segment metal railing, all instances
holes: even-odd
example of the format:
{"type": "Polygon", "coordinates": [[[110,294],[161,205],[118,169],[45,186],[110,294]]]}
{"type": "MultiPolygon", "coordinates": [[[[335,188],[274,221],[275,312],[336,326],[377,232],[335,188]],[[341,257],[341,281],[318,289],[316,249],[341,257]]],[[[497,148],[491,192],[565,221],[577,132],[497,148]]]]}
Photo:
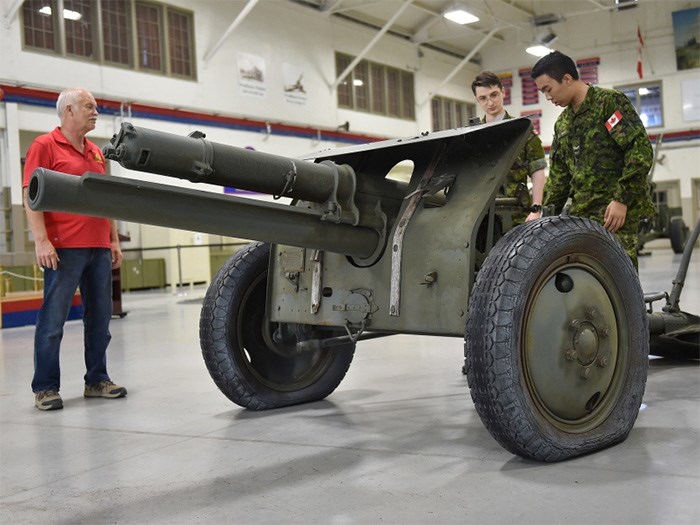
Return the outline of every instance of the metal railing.
{"type": "MultiPolygon", "coordinates": [[[[177,285],[181,290],[183,286],[182,263],[182,250],[192,248],[216,248],[237,247],[245,246],[249,242],[238,242],[234,243],[223,243],[193,244],[168,246],[164,246],[137,248],[123,248],[121,253],[131,253],[153,251],[177,250],[177,263],[178,281],[177,285]]],[[[33,290],[38,291],[42,289],[43,275],[43,271],[35,262],[34,265],[33,277],[28,276],[9,271],[4,269],[0,265],[0,297],[4,297],[10,290],[9,277],[31,281],[34,283],[33,290]]],[[[143,260],[143,257],[138,258],[143,260]]]]}
{"type": "Polygon", "coordinates": [[[10,277],[34,282],[33,283],[33,291],[40,291],[43,287],[43,276],[40,276],[43,271],[35,262],[32,266],[33,272],[33,276],[32,277],[16,273],[8,270],[4,270],[2,266],[0,266],[0,298],[5,297],[9,291],[11,293],[11,282],[10,277]]]}

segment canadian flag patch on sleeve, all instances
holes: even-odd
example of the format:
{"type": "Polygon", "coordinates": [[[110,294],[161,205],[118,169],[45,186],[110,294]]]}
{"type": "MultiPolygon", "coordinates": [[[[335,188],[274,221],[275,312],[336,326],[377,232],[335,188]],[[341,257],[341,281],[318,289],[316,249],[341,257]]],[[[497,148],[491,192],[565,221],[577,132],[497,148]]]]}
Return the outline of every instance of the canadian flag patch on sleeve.
{"type": "Polygon", "coordinates": [[[608,131],[611,131],[613,127],[615,127],[622,119],[622,115],[619,111],[615,111],[615,113],[609,117],[610,118],[606,121],[605,125],[608,131]]]}

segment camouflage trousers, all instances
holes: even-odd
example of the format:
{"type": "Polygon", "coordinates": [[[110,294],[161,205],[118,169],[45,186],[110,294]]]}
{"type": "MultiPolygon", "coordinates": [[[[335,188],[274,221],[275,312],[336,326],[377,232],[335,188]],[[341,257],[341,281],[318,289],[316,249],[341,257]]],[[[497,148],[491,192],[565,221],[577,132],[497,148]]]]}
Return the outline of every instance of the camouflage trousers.
{"type": "MultiPolygon", "coordinates": [[[[634,217],[627,216],[623,227],[614,234],[621,244],[623,248],[630,258],[638,274],[638,262],[637,253],[638,235],[640,220],[634,217]]],[[[586,217],[598,222],[602,225],[604,222],[603,216],[605,211],[604,212],[590,215],[582,213],[576,216],[586,217]]]]}
{"type": "Polygon", "coordinates": [[[634,222],[632,227],[628,229],[628,223],[626,222],[622,229],[615,233],[615,235],[621,243],[623,248],[629,256],[638,274],[638,263],[637,254],[638,234],[639,222],[634,222]]]}

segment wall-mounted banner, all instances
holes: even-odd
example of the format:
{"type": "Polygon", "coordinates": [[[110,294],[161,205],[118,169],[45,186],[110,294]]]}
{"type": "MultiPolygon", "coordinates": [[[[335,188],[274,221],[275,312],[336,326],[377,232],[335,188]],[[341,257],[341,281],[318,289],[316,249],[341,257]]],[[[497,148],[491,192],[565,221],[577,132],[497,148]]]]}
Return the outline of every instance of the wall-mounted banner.
{"type": "Polygon", "coordinates": [[[592,57],[590,58],[580,59],[576,61],[576,65],[579,72],[579,78],[584,82],[590,84],[598,84],[598,67],[600,63],[600,57],[592,57]]]}
{"type": "Polygon", "coordinates": [[[694,8],[673,12],[672,15],[677,69],[682,70],[700,68],[700,8],[696,7],[694,8]]]}
{"type": "Polygon", "coordinates": [[[539,103],[539,92],[534,80],[530,75],[533,68],[521,68],[518,72],[521,79],[522,105],[531,105],[539,103]]]}
{"type": "Polygon", "coordinates": [[[540,108],[539,110],[521,111],[520,115],[524,117],[528,117],[531,121],[533,126],[533,132],[538,135],[540,134],[540,120],[542,116],[542,111],[540,108]]]}
{"type": "Polygon", "coordinates": [[[287,63],[283,63],[283,83],[284,97],[287,102],[298,105],[306,105],[308,97],[305,86],[304,79],[304,70],[300,67],[287,63]]]}
{"type": "Polygon", "coordinates": [[[497,75],[501,82],[503,86],[504,94],[504,99],[503,101],[504,105],[510,105],[512,100],[511,96],[513,81],[513,77],[512,73],[501,73],[497,75]]]}
{"type": "Polygon", "coordinates": [[[266,93],[266,86],[265,81],[266,77],[265,70],[265,61],[263,57],[251,54],[238,52],[238,71],[240,94],[261,98],[265,97],[266,93]]]}

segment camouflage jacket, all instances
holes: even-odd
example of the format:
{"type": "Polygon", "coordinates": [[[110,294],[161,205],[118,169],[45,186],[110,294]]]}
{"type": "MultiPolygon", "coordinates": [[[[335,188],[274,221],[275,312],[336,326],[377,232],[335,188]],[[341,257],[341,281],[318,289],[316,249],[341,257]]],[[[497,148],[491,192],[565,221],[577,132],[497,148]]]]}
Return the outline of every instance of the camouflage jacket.
{"type": "MultiPolygon", "coordinates": [[[[541,140],[534,132],[530,131],[528,139],[526,143],[520,152],[508,175],[505,185],[505,196],[513,197],[517,196],[518,185],[527,185],[528,177],[537,171],[542,170],[546,168],[546,163],[544,151],[541,140]]],[[[514,118],[506,112],[503,120],[514,118]]],[[[484,116],[482,122],[486,121],[484,116]]]]}
{"type": "Polygon", "coordinates": [[[604,212],[610,202],[615,200],[628,206],[627,218],[630,222],[653,216],[654,210],[647,178],[653,159],[652,147],[643,124],[630,101],[623,93],[614,90],[590,86],[584,101],[576,113],[570,106],[566,108],[556,121],[553,140],[550,152],[550,172],[545,187],[544,205],[553,204],[558,214],[568,198],[572,198],[571,214],[591,218],[602,222],[604,212]]]}

